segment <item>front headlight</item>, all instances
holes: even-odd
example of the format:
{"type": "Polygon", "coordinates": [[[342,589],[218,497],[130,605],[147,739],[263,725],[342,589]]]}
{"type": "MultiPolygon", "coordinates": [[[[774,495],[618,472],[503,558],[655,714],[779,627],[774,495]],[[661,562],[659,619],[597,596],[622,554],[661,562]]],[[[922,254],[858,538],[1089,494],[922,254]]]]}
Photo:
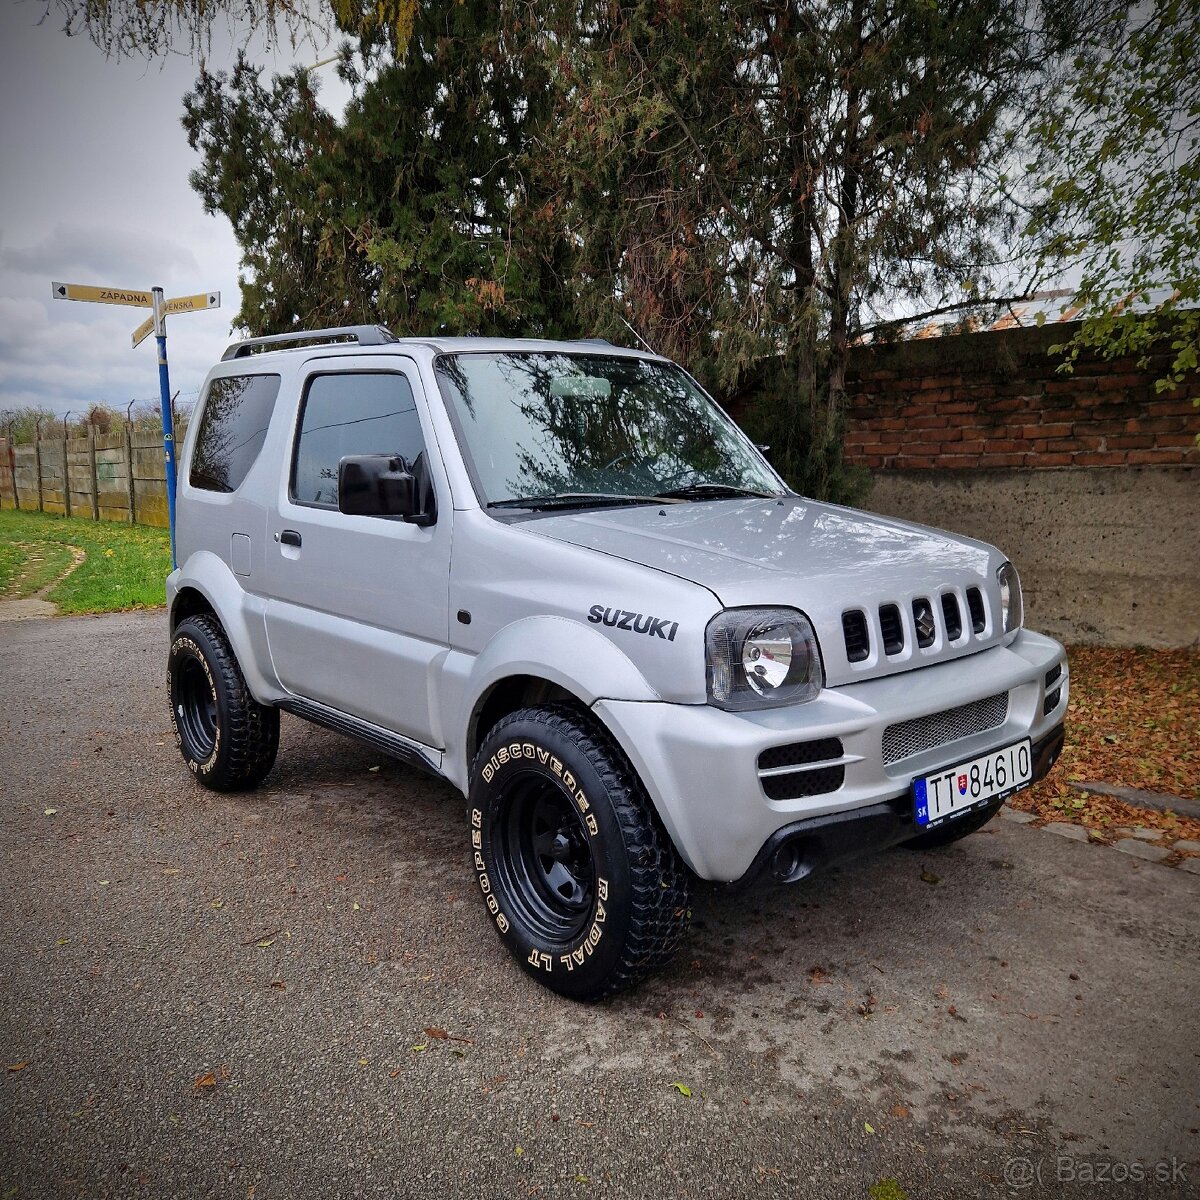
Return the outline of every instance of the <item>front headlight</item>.
{"type": "Polygon", "coordinates": [[[732,711],[773,707],[811,700],[822,690],[824,679],[817,642],[810,622],[802,613],[791,609],[731,609],[715,616],[706,629],[707,678],[710,704],[732,711]]]}
{"type": "Polygon", "coordinates": [[[1023,596],[1017,570],[1011,562],[1004,562],[996,572],[1000,591],[1002,622],[1004,633],[1020,628],[1023,622],[1023,596]]]}

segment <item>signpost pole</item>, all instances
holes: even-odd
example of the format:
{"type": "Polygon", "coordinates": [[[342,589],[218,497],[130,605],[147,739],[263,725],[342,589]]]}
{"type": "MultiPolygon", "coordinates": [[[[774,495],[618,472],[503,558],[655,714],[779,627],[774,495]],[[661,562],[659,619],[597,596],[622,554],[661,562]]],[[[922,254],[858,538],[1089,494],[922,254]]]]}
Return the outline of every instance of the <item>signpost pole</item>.
{"type": "Polygon", "coordinates": [[[176,471],[173,418],[167,357],[164,303],[164,290],[156,286],[152,291],[159,374],[161,411],[164,447],[164,455],[172,563],[173,568],[177,566],[176,551],[176,471]]]}

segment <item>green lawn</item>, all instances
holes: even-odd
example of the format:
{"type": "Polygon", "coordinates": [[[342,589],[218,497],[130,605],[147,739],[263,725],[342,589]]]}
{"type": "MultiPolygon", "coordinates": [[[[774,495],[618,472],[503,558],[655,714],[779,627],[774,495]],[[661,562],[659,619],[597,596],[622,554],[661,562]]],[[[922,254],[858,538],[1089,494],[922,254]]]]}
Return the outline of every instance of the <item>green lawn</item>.
{"type": "Polygon", "coordinates": [[[64,614],[97,613],[161,606],[165,601],[165,579],[171,568],[169,536],[166,530],[8,510],[0,511],[0,596],[11,598],[30,595],[56,578],[60,578],[72,563],[71,546],[83,551],[86,557],[80,566],[45,594],[64,614]]]}

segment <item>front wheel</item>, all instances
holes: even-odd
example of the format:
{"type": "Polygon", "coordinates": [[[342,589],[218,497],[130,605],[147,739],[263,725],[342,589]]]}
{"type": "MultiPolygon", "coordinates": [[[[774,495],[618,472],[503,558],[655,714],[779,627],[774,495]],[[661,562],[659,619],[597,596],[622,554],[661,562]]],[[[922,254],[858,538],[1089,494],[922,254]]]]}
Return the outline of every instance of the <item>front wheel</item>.
{"type": "Polygon", "coordinates": [[[496,931],[527,972],[550,989],[578,1000],[597,999],[628,987],[671,958],[688,922],[689,877],[638,778],[608,733],[588,713],[557,706],[521,710],[503,719],[488,734],[474,762],[469,795],[470,836],[478,881],[496,931]]]}
{"type": "Polygon", "coordinates": [[[258,704],[251,695],[228,640],[215,617],[205,614],[181,620],[173,635],[168,662],[168,688],[175,739],[186,764],[200,782],[215,791],[230,792],[257,787],[273,766],[279,746],[279,712],[274,708],[258,704]]]}

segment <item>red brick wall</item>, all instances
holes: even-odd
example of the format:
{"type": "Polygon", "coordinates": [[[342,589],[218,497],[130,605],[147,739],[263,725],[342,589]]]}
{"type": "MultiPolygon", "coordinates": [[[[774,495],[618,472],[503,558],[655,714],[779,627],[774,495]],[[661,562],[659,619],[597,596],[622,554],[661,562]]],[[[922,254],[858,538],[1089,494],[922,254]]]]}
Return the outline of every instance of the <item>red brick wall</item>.
{"type": "Polygon", "coordinates": [[[1193,372],[1184,389],[1157,394],[1153,381],[1163,373],[1168,352],[1153,356],[1145,371],[1132,359],[1081,359],[1070,376],[1056,372],[1062,358],[1048,355],[1047,348],[1069,336],[1073,325],[960,335],[855,349],[848,375],[849,424],[845,447],[848,462],[874,469],[937,469],[1095,467],[1138,465],[1200,465],[1196,436],[1200,431],[1200,410],[1191,401],[1200,394],[1200,376],[1193,372]]]}

